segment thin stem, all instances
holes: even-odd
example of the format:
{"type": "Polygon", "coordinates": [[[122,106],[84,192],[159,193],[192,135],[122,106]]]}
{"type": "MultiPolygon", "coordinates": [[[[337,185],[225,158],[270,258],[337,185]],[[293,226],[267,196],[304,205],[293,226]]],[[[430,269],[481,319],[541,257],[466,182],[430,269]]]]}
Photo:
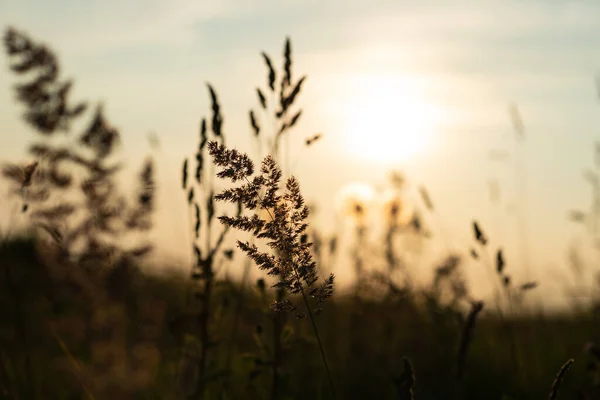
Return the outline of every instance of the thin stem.
{"type": "MultiPolygon", "coordinates": [[[[214,215],[207,215],[211,212],[207,210],[207,214],[206,241],[206,249],[207,253],[211,252],[212,247],[211,246],[212,239],[211,235],[212,231],[211,228],[214,215]]],[[[210,168],[209,172],[209,176],[211,177],[210,183],[208,188],[208,196],[212,196],[214,190],[215,184],[214,164],[210,162],[209,168],[210,168]]],[[[209,199],[212,204],[214,210],[214,197],[209,199]]]]}
{"type": "MultiPolygon", "coordinates": [[[[300,291],[305,305],[316,337],[318,342],[319,348],[322,358],[327,374],[328,379],[332,392],[334,399],[337,399],[337,397],[331,374],[326,358],[323,345],[317,328],[316,323],[309,304],[308,299],[305,292],[302,284],[302,280],[298,271],[296,267],[292,264],[291,266],[295,276],[296,281],[299,283],[300,291]]],[[[274,216],[268,208],[264,208],[268,213],[273,222],[275,220],[274,216]]],[[[262,204],[262,196],[258,196],[261,201],[262,204]]],[[[250,182],[246,177],[245,179],[249,184],[250,182]]]]}
{"type": "MultiPolygon", "coordinates": [[[[273,380],[272,378],[271,399],[275,400],[279,398],[280,384],[280,375],[279,371],[282,360],[282,345],[281,340],[282,326],[281,315],[276,312],[273,316],[273,344],[274,350],[272,368],[273,380]]],[[[282,291],[284,289],[278,289],[282,291]]],[[[283,296],[283,293],[280,295],[283,296]]]]}
{"type": "MultiPolygon", "coordinates": [[[[200,312],[198,316],[199,321],[200,351],[198,366],[198,380],[196,390],[195,397],[199,399],[203,399],[205,394],[206,386],[206,375],[208,363],[208,356],[210,344],[210,338],[209,325],[212,314],[210,308],[213,289],[214,277],[214,250],[211,245],[212,239],[212,222],[214,215],[210,215],[213,211],[208,210],[206,222],[206,251],[207,255],[202,261],[202,272],[204,282],[200,299],[200,312]]],[[[203,199],[206,204],[211,203],[211,207],[214,211],[214,199],[213,195],[214,183],[214,164],[210,163],[209,170],[211,178],[208,188],[208,195],[203,199]]]]}
{"type": "MultiPolygon", "coordinates": [[[[196,242],[194,225],[192,221],[192,204],[188,203],[187,210],[188,229],[189,239],[190,243],[192,243],[191,250],[191,257],[192,271],[193,273],[194,266],[198,262],[195,260],[196,254],[193,246],[196,242]]],[[[193,296],[193,290],[190,286],[187,291],[186,300],[186,308],[190,306],[193,296]]]]}
{"type": "Polygon", "coordinates": [[[359,225],[356,229],[356,239],[357,243],[353,252],[354,262],[354,266],[356,278],[355,291],[354,295],[356,300],[359,298],[361,286],[364,270],[364,259],[362,254],[360,250],[365,248],[366,227],[359,225]]]}
{"type": "MultiPolygon", "coordinates": [[[[518,348],[514,332],[502,310],[500,302],[497,302],[498,314],[503,328],[509,338],[509,343],[513,366],[517,371],[520,370],[520,359],[518,353],[518,348]]],[[[482,248],[486,262],[489,268],[485,268],[490,272],[492,272],[493,268],[490,255],[486,248],[482,244],[482,248]]],[[[500,284],[500,288],[496,288],[496,295],[498,299],[501,299],[502,287],[502,283],[492,278],[496,283],[496,285],[500,284]]],[[[509,289],[505,287],[505,292],[507,296],[509,311],[512,311],[512,304],[509,289]]]]}
{"type": "MultiPolygon", "coordinates": [[[[195,230],[192,221],[192,206],[188,201],[187,208],[187,215],[189,240],[192,245],[191,247],[192,251],[190,277],[193,275],[193,271],[197,263],[196,256],[193,245],[196,243],[195,234],[195,230]]],[[[194,290],[191,285],[186,288],[185,293],[185,307],[186,309],[191,307],[192,302],[194,295],[194,290]]],[[[185,352],[185,342],[181,341],[178,346],[177,351],[177,355],[179,359],[183,359],[185,352]]],[[[176,372],[176,376],[175,383],[179,381],[184,371],[180,370],[176,372]]]]}
{"type": "Polygon", "coordinates": [[[519,144],[519,139],[515,138],[514,142],[515,160],[515,175],[518,200],[518,209],[517,224],[518,234],[520,238],[520,254],[522,266],[525,273],[525,277],[528,281],[530,278],[530,270],[528,246],[528,238],[527,215],[526,209],[527,207],[527,195],[526,191],[527,187],[525,161],[523,151],[523,146],[519,144]]]}
{"type": "Polygon", "coordinates": [[[395,270],[397,265],[397,261],[394,250],[393,241],[394,235],[397,230],[397,226],[395,223],[389,227],[386,233],[385,238],[385,255],[387,263],[388,271],[388,278],[391,282],[392,278],[392,275],[395,270]]]}
{"type": "MultiPolygon", "coordinates": [[[[451,253],[451,242],[441,216],[437,211],[437,208],[433,207],[431,208],[425,204],[425,208],[432,217],[436,224],[444,246],[447,253],[451,253]]],[[[424,203],[423,196],[416,193],[412,190],[408,190],[408,196],[413,199],[413,204],[415,204],[414,210],[422,215],[426,215],[422,208],[417,206],[419,203],[424,203]]]]}
{"type": "Polygon", "coordinates": [[[326,371],[329,383],[334,399],[337,399],[337,396],[334,384],[332,379],[330,370],[327,361],[323,345],[317,328],[315,320],[308,302],[308,300],[304,290],[301,286],[301,292],[305,305],[307,309],[314,333],[318,342],[319,348],[326,371]]]}
{"type": "Polygon", "coordinates": [[[489,253],[487,247],[484,245],[480,245],[481,253],[483,253],[483,257],[482,261],[486,270],[491,283],[493,287],[494,293],[495,301],[499,316],[503,317],[503,313],[502,290],[502,283],[497,280],[494,276],[494,269],[490,254],[489,253]]]}
{"type": "Polygon", "coordinates": [[[212,293],[213,286],[212,269],[208,266],[212,266],[212,260],[207,260],[206,265],[209,270],[203,272],[208,276],[206,276],[203,289],[201,309],[199,317],[200,327],[200,349],[198,380],[195,397],[199,399],[203,399],[206,386],[206,371],[208,363],[209,339],[210,339],[208,326],[211,315],[210,314],[210,300],[212,293]]]}
{"type": "Polygon", "coordinates": [[[293,263],[292,265],[292,269],[295,275],[296,280],[299,284],[300,291],[312,325],[314,333],[318,342],[319,348],[326,371],[329,383],[334,399],[337,399],[336,391],[331,375],[330,369],[328,365],[324,349],[312,311],[309,304],[308,299],[305,292],[300,275],[297,269],[293,263]]]}
{"type": "Polygon", "coordinates": [[[251,262],[248,258],[244,266],[244,267],[242,281],[239,289],[238,296],[236,306],[234,313],[234,318],[232,331],[229,340],[229,344],[226,356],[226,361],[225,361],[227,376],[225,380],[227,384],[227,382],[230,378],[231,374],[231,370],[233,355],[233,349],[238,332],[239,326],[239,322],[241,318],[242,311],[244,304],[244,299],[246,284],[248,280],[250,270],[251,262]]]}
{"type": "Polygon", "coordinates": [[[55,331],[52,327],[50,327],[51,333],[54,338],[65,355],[69,361],[73,369],[73,374],[82,388],[88,400],[95,400],[95,397],[82,378],[81,373],[81,365],[78,361],[73,355],[65,343],[55,331]]]}

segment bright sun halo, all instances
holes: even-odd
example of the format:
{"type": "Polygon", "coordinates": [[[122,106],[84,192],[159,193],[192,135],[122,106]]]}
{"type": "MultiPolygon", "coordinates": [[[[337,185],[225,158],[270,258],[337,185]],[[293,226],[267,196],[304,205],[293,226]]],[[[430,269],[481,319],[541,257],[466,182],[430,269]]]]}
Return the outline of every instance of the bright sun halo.
{"type": "Polygon", "coordinates": [[[398,76],[369,75],[354,79],[352,98],[348,99],[343,134],[347,149],[351,156],[364,159],[370,162],[389,164],[406,161],[424,151],[431,145],[436,124],[440,117],[440,111],[422,97],[420,88],[417,82],[398,76]]]}

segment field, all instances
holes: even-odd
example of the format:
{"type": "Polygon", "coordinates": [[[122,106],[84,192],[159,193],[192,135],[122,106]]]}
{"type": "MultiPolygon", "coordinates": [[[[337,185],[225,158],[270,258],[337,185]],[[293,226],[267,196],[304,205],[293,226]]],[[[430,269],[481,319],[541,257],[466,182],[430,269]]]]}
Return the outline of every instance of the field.
{"type": "MultiPolygon", "coordinates": [[[[4,164],[3,175],[14,187],[15,214],[28,216],[30,225],[23,235],[11,235],[7,226],[0,247],[0,397],[10,399],[483,399],[600,398],[600,360],[598,310],[596,304],[574,305],[569,313],[549,313],[524,308],[524,300],[539,282],[512,283],[501,250],[491,248],[483,228],[473,221],[474,257],[486,268],[497,291],[494,300],[474,299],[461,271],[463,260],[454,254],[443,254],[428,285],[414,285],[396,238],[409,234],[419,237],[429,235],[414,214],[407,220],[399,198],[390,197],[387,236],[377,260],[385,266],[377,274],[368,268],[376,256],[360,250],[365,231],[363,206],[358,198],[348,198],[347,211],[357,243],[350,259],[358,278],[351,290],[338,291],[328,264],[337,254],[336,241],[325,240],[307,224],[309,211],[298,182],[279,166],[280,142],[303,115],[295,106],[305,78],[292,76],[291,42],[285,41],[283,71],[276,70],[269,55],[263,53],[267,74],[267,88],[257,90],[258,107],[272,114],[276,132],[259,161],[226,146],[218,97],[212,85],[207,87],[211,103],[210,117],[202,119],[197,153],[183,162],[181,195],[188,199],[194,265],[146,268],[154,246],[144,235],[151,229],[156,187],[152,159],[144,162],[132,197],[123,195],[116,179],[119,167],[112,158],[119,132],[110,126],[99,107],[80,136],[65,146],[46,139],[65,130],[87,110],[84,103],[72,104],[68,96],[71,83],[58,80],[58,64],[53,53],[17,30],[7,29],[4,43],[15,75],[35,74],[31,81],[17,84],[17,99],[26,107],[25,119],[40,135],[31,148],[34,164],[4,164]],[[263,279],[230,279],[218,273],[223,265],[247,270],[261,268],[263,279]],[[228,237],[240,240],[236,248],[228,248],[228,237]],[[229,186],[218,193],[216,180],[229,186]],[[184,276],[173,271],[190,270],[184,276]]],[[[266,139],[253,110],[248,117],[257,142],[266,139]]],[[[434,212],[434,205],[423,190],[423,212],[434,212]]],[[[320,139],[316,135],[306,142],[307,147],[320,139]]]]}

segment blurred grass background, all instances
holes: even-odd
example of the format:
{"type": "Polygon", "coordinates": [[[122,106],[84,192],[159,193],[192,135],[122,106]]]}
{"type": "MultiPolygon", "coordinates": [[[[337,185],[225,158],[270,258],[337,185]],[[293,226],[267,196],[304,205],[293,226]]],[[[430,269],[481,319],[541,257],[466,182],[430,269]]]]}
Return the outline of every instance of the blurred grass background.
{"type": "MultiPolygon", "coordinates": [[[[181,341],[192,340],[193,321],[185,316],[193,316],[186,304],[186,279],[173,275],[150,275],[140,272],[140,266],[123,265],[102,276],[90,272],[74,274],[60,267],[46,265],[40,255],[40,246],[32,239],[15,239],[5,243],[0,253],[3,276],[0,294],[0,341],[3,387],[24,394],[21,398],[83,399],[82,386],[99,398],[123,398],[160,399],[176,398],[176,373],[180,362],[179,345],[181,341]]],[[[457,354],[466,314],[455,307],[444,306],[429,292],[402,291],[374,299],[366,297],[368,289],[358,297],[335,297],[318,319],[339,396],[344,399],[396,399],[391,382],[402,373],[402,356],[412,360],[416,373],[415,399],[461,398],[474,399],[529,399],[546,397],[556,373],[565,360],[572,357],[576,360],[561,389],[562,398],[575,398],[578,389],[592,390],[595,383],[594,357],[584,350],[587,342],[600,340],[597,307],[565,315],[536,313],[525,317],[509,317],[510,332],[503,331],[501,321],[491,313],[484,313],[477,322],[474,340],[469,351],[464,382],[456,379],[457,354]],[[517,359],[511,357],[510,334],[515,336],[517,359]]],[[[265,369],[273,338],[274,316],[265,310],[266,295],[256,284],[243,291],[233,282],[220,282],[213,305],[217,311],[212,331],[218,344],[210,362],[218,372],[209,386],[210,398],[267,398],[270,375],[265,369]],[[233,338],[236,303],[241,300],[237,333],[233,338]]],[[[286,357],[282,367],[284,399],[330,398],[316,347],[307,325],[291,318],[282,335],[286,357]]]]}
{"type": "MultiPolygon", "coordinates": [[[[243,279],[230,278],[227,271],[243,269],[241,257],[234,249],[220,248],[227,233],[215,220],[223,211],[216,208],[214,172],[204,151],[208,138],[223,141],[221,110],[215,90],[208,84],[213,118],[202,120],[194,184],[185,159],[182,181],[190,212],[190,246],[197,258],[194,267],[175,265],[158,265],[143,257],[153,249],[144,233],[150,230],[155,187],[152,160],[147,161],[139,177],[140,187],[130,210],[123,212],[128,204],[118,192],[110,154],[120,133],[106,122],[100,107],[75,146],[57,149],[45,142],[32,147],[32,155],[49,160],[48,166],[3,166],[3,175],[17,184],[18,209],[39,229],[25,236],[7,235],[0,244],[0,392],[4,398],[111,399],[332,399],[316,340],[307,321],[294,318],[294,314],[274,313],[269,307],[274,298],[283,299],[284,292],[270,290],[270,281],[249,279],[247,263],[243,279]],[[81,230],[61,223],[79,209],[63,197],[30,199],[37,186],[53,194],[74,188],[84,194],[81,230]],[[73,186],[76,168],[60,169],[67,162],[75,163],[84,177],[80,187],[73,186]],[[129,233],[142,242],[141,247],[126,249],[122,234],[129,233]],[[63,237],[43,238],[43,230],[63,237]]],[[[600,394],[598,303],[592,288],[585,304],[574,298],[567,312],[546,311],[534,290],[550,280],[513,281],[513,263],[506,268],[503,249],[492,247],[480,225],[473,223],[475,244],[470,253],[482,271],[486,270],[497,296],[482,303],[472,291],[483,282],[468,282],[464,275],[465,257],[452,254],[447,246],[442,261],[430,266],[423,242],[432,236],[423,216],[436,213],[424,188],[420,188],[422,208],[402,197],[403,177],[395,174],[388,198],[384,198],[384,240],[372,240],[367,201],[357,193],[348,193],[340,213],[351,222],[339,229],[351,239],[347,249],[314,227],[309,236],[322,277],[338,262],[347,263],[351,275],[316,320],[339,399],[413,399],[402,390],[408,358],[416,374],[415,399],[546,399],[558,370],[572,357],[576,360],[560,389],[562,398],[596,399],[600,394]],[[430,280],[414,281],[419,268],[434,271],[430,280]]],[[[86,109],[66,103],[70,82],[56,82],[58,66],[51,53],[10,30],[5,39],[10,54],[24,56],[12,69],[19,74],[41,70],[41,79],[16,85],[20,100],[29,108],[26,121],[44,135],[56,134],[86,109]]],[[[291,109],[305,76],[293,82],[291,70],[291,46],[288,38],[284,46],[284,73],[279,94],[275,91],[275,70],[265,54],[269,88],[283,110],[267,105],[263,92],[257,90],[261,108],[274,115],[275,139],[266,143],[278,153],[281,133],[293,127],[303,111],[291,109]]],[[[592,222],[589,237],[597,239],[598,207],[589,212],[577,211],[570,217],[577,222],[592,222]]],[[[593,268],[573,261],[575,278],[590,286],[582,271],[595,275],[593,268]]],[[[251,110],[249,116],[259,150],[263,136],[251,110]]],[[[558,284],[566,290],[571,289],[566,281],[558,284]]]]}

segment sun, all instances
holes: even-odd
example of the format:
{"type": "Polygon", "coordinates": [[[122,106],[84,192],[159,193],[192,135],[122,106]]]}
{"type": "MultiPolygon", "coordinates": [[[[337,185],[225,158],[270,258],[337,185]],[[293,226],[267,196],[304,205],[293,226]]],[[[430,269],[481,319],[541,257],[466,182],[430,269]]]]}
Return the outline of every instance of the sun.
{"type": "Polygon", "coordinates": [[[404,162],[426,151],[432,144],[436,127],[442,116],[441,110],[424,99],[422,87],[417,80],[395,75],[373,75],[354,76],[350,86],[354,89],[348,92],[342,134],[346,149],[350,156],[371,162],[389,165],[404,162]]]}

